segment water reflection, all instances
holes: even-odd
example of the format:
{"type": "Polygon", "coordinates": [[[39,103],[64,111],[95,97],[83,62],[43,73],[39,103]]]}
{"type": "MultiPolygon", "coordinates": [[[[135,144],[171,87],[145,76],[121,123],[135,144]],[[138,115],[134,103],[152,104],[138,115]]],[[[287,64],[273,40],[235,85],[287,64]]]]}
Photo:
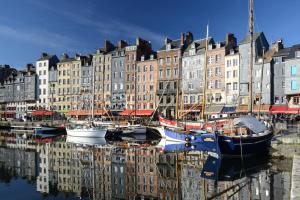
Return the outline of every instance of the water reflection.
{"type": "Polygon", "coordinates": [[[274,164],[268,157],[251,159],[217,159],[202,151],[197,150],[187,151],[188,147],[171,144],[165,141],[159,141],[141,144],[120,142],[116,143],[101,140],[92,143],[77,139],[61,138],[51,142],[41,142],[5,137],[2,141],[0,151],[0,181],[9,183],[15,177],[21,177],[28,180],[41,194],[57,195],[57,193],[71,193],[75,196],[87,199],[185,199],[189,200],[204,199],[289,199],[290,170],[286,165],[274,164]]]}

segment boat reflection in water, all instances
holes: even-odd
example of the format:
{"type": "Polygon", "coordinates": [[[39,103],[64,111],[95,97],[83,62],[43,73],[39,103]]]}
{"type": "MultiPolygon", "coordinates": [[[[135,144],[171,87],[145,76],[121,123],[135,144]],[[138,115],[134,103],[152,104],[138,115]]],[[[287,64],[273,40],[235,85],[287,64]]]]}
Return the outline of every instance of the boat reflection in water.
{"type": "MultiPolygon", "coordinates": [[[[130,141],[123,141],[115,142],[103,140],[97,141],[85,141],[78,138],[68,138],[60,138],[56,141],[46,143],[42,142],[36,143],[30,143],[30,150],[25,144],[29,144],[27,140],[19,141],[10,139],[2,141],[0,149],[0,188],[15,187],[13,183],[2,187],[1,182],[11,182],[21,180],[12,177],[20,177],[30,180],[31,186],[41,194],[57,200],[63,195],[66,199],[78,197],[85,199],[184,199],[190,200],[199,199],[251,199],[274,199],[275,195],[279,199],[289,199],[290,173],[289,168],[279,169],[276,164],[270,165],[271,161],[268,157],[260,159],[217,159],[209,155],[199,146],[187,146],[183,144],[171,143],[165,140],[155,141],[145,141],[141,143],[130,141]]],[[[11,192],[15,188],[10,188],[11,192]]],[[[17,195],[17,193],[9,196],[17,195]]]]}

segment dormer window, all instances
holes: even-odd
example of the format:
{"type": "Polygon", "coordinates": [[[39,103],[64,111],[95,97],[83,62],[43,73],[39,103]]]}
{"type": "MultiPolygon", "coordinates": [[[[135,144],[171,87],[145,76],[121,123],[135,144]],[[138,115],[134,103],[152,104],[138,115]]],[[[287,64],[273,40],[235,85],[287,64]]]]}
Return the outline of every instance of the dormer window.
{"type": "Polygon", "coordinates": [[[195,49],[195,43],[193,43],[191,47],[193,49],[195,49]]]}
{"type": "Polygon", "coordinates": [[[190,56],[195,55],[195,49],[191,49],[190,48],[189,53],[190,56]]]}
{"type": "Polygon", "coordinates": [[[145,55],[141,56],[141,61],[144,61],[145,60],[145,56],[143,56],[145,55]]]}
{"type": "Polygon", "coordinates": [[[153,60],[154,58],[154,56],[152,55],[150,55],[150,60],[153,60]]]}
{"type": "Polygon", "coordinates": [[[171,50],[171,44],[169,42],[166,47],[167,52],[168,51],[171,50]]]}

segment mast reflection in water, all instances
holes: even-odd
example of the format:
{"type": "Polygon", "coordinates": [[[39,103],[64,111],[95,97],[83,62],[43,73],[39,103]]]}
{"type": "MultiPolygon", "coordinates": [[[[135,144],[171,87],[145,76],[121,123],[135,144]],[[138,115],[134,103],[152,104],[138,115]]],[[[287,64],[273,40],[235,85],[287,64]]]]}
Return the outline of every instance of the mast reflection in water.
{"type": "MultiPolygon", "coordinates": [[[[90,145],[86,143],[82,144],[61,138],[51,142],[45,142],[11,138],[2,138],[2,146],[0,150],[0,177],[1,183],[0,196],[8,188],[12,191],[16,191],[14,182],[26,179],[26,185],[37,191],[37,198],[63,199],[68,198],[72,199],[76,197],[84,199],[183,199],[191,200],[200,199],[288,199],[290,187],[290,163],[284,159],[283,163],[275,163],[267,157],[256,159],[252,158],[236,159],[217,159],[202,151],[195,149],[190,151],[184,146],[169,144],[165,141],[160,141],[141,144],[131,144],[119,142],[109,142],[103,141],[90,145]]],[[[17,192],[13,192],[8,195],[13,199],[17,197],[17,192]]]]}

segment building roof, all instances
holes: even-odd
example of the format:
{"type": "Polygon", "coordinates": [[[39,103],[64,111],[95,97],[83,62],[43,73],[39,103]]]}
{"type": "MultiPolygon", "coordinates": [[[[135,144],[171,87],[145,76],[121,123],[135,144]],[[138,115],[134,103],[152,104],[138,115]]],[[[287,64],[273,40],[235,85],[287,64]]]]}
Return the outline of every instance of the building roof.
{"type": "MultiPolygon", "coordinates": [[[[257,40],[257,39],[261,36],[265,37],[263,32],[255,32],[257,33],[253,33],[253,41],[257,40]]],[[[250,35],[249,34],[239,43],[241,44],[245,44],[250,43],[250,35]]]]}
{"type": "Polygon", "coordinates": [[[291,49],[292,48],[283,48],[285,49],[281,49],[273,55],[273,57],[277,57],[288,56],[291,49]]]}
{"type": "MultiPolygon", "coordinates": [[[[175,40],[173,40],[169,43],[171,43],[171,49],[176,49],[181,47],[181,40],[179,39],[175,40]]],[[[165,44],[158,50],[161,51],[166,50],[166,44],[165,44]]]]}
{"type": "Polygon", "coordinates": [[[293,45],[290,49],[289,54],[287,57],[287,59],[292,59],[296,57],[295,53],[297,52],[295,51],[300,51],[300,44],[295,44],[297,45],[293,45]]]}
{"type": "Polygon", "coordinates": [[[42,53],[41,57],[36,61],[42,61],[49,60],[55,55],[51,55],[47,53],[42,53]]]}

